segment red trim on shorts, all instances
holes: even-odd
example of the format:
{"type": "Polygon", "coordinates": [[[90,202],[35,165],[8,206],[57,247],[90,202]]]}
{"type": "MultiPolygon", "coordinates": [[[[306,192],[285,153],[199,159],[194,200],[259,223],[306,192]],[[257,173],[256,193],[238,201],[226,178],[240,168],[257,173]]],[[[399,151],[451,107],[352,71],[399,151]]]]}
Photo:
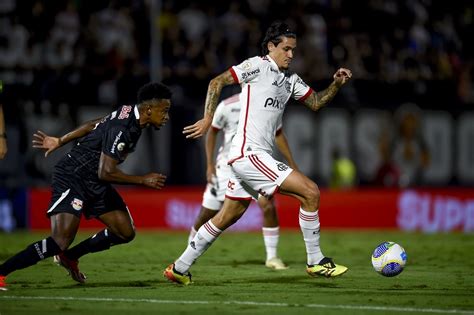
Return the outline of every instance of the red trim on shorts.
{"type": "Polygon", "coordinates": [[[259,163],[258,159],[253,155],[249,155],[248,157],[252,164],[263,174],[271,180],[274,181],[277,179],[277,175],[268,171],[264,166],[262,166],[261,162],[259,163]]]}
{"type": "Polygon", "coordinates": [[[314,89],[310,88],[309,89],[305,95],[298,100],[301,101],[302,101],[302,102],[308,98],[313,92],[313,90],[314,89]]]}
{"type": "Polygon", "coordinates": [[[239,84],[239,81],[234,69],[232,68],[234,67],[230,67],[229,70],[231,73],[235,83],[238,84],[239,84]]]}
{"type": "Polygon", "coordinates": [[[241,154],[239,157],[229,160],[227,164],[230,165],[237,160],[244,157],[244,148],[246,141],[246,130],[248,119],[248,115],[250,103],[250,85],[248,85],[247,104],[245,116],[244,127],[243,133],[243,137],[244,137],[241,149],[241,154]]]}
{"type": "Polygon", "coordinates": [[[254,155],[252,155],[251,158],[252,158],[251,160],[256,167],[263,173],[268,174],[267,177],[274,181],[276,180],[278,176],[270,169],[265,165],[254,155]]]}
{"type": "Polygon", "coordinates": [[[217,132],[221,130],[222,129],[214,126],[211,126],[212,130],[217,132]]]}
{"type": "Polygon", "coordinates": [[[252,197],[236,197],[230,196],[226,194],[225,193],[225,198],[233,200],[252,200],[252,197]]]}

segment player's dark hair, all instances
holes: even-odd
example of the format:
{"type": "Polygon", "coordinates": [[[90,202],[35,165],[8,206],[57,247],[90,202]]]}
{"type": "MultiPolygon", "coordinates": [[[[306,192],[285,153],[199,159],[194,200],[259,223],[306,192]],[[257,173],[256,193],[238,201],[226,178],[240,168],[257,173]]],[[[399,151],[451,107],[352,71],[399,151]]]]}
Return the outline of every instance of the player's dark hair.
{"type": "Polygon", "coordinates": [[[171,99],[172,93],[172,91],[165,85],[161,83],[155,82],[150,82],[141,87],[138,92],[137,99],[137,100],[139,104],[149,100],[156,99],[171,99]]]}
{"type": "Polygon", "coordinates": [[[273,22],[267,30],[264,38],[261,45],[261,51],[263,56],[269,53],[268,47],[268,43],[271,42],[276,46],[282,41],[284,37],[296,38],[296,33],[291,30],[289,26],[285,22],[277,20],[273,22]]]}

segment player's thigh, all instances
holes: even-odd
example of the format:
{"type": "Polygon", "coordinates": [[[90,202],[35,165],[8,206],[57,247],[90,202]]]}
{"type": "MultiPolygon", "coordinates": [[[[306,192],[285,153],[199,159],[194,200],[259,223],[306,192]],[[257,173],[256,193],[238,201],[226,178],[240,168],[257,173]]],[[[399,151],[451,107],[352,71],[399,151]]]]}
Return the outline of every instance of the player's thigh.
{"type": "Polygon", "coordinates": [[[294,170],[282,183],[280,187],[280,193],[292,196],[296,198],[301,201],[305,201],[309,199],[319,199],[319,189],[316,183],[300,172],[294,170]]]}
{"type": "Polygon", "coordinates": [[[94,208],[95,212],[94,215],[109,228],[111,232],[124,239],[130,240],[134,238],[135,234],[135,230],[132,218],[128,208],[119,194],[112,186],[109,186],[106,192],[101,200],[95,203],[94,208]]]}

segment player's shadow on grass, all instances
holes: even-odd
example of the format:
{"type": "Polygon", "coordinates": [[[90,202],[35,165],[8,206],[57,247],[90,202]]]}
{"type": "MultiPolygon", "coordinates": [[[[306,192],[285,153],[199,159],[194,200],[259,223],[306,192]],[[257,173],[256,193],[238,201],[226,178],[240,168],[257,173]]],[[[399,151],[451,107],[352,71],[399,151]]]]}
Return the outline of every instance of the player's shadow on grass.
{"type": "Polygon", "coordinates": [[[155,287],[160,281],[156,279],[152,279],[144,281],[120,281],[98,282],[93,283],[89,282],[85,284],[74,284],[56,287],[62,289],[83,288],[87,288],[110,287],[130,287],[128,288],[135,287],[155,287]]]}

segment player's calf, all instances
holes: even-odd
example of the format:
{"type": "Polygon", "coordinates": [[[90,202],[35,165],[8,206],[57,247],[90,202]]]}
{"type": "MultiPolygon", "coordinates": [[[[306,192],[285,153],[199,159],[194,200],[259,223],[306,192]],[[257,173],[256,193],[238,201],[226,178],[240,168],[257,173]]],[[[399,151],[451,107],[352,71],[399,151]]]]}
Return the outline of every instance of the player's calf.
{"type": "Polygon", "coordinates": [[[21,269],[31,266],[42,260],[60,253],[61,249],[59,247],[52,237],[47,238],[36,242],[31,244],[26,248],[22,251],[13,256],[3,263],[0,267],[0,276],[6,276],[12,272],[21,269]]]}

